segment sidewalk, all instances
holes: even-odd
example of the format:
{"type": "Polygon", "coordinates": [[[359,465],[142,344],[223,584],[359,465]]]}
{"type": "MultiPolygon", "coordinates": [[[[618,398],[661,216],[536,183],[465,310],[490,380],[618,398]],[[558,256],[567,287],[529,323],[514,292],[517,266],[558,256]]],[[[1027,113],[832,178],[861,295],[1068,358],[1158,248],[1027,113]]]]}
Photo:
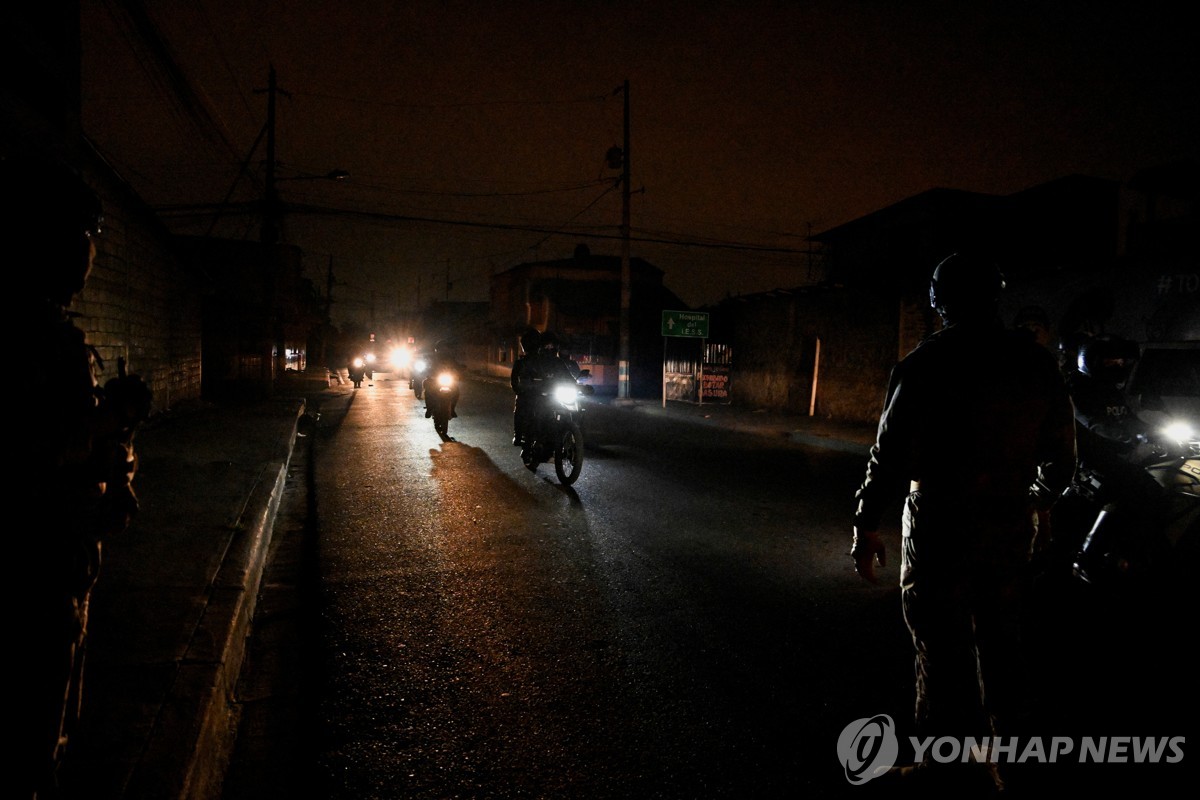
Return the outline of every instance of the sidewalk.
{"type": "Polygon", "coordinates": [[[229,699],[240,669],[242,649],[256,601],[259,581],[304,402],[293,398],[233,406],[208,406],[169,414],[151,421],[136,437],[140,466],[134,483],[142,508],[129,529],[105,543],[102,567],[91,604],[83,718],[60,781],[67,797],[165,799],[216,796],[233,730],[229,699]]]}
{"type": "MultiPolygon", "coordinates": [[[[82,728],[72,746],[61,780],[67,797],[175,800],[218,797],[236,728],[236,715],[231,704],[279,504],[305,404],[301,388],[292,399],[279,398],[241,405],[202,406],[155,419],[137,434],[140,467],[135,484],[142,508],[129,530],[105,543],[104,560],[92,603],[82,728]]],[[[720,405],[640,400],[625,401],[596,397],[595,401],[643,413],[865,454],[874,437],[873,428],[720,405]]]]}

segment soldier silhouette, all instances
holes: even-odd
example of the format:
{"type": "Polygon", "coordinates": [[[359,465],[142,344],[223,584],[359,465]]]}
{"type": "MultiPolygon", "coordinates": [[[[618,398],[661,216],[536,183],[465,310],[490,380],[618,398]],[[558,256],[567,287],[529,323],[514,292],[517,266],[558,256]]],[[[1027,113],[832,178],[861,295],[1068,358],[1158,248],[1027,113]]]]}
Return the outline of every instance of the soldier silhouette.
{"type": "Polygon", "coordinates": [[[101,219],[99,199],[75,171],[54,157],[0,155],[5,193],[14,201],[8,213],[9,241],[24,240],[33,256],[25,266],[27,294],[19,303],[25,340],[33,344],[28,373],[36,398],[21,414],[33,469],[24,471],[31,483],[20,499],[37,511],[38,519],[16,542],[25,600],[19,619],[18,669],[21,673],[19,715],[21,790],[26,797],[44,798],[57,796],[56,775],[79,719],[90,596],[100,569],[102,540],[127,526],[138,505],[131,485],[137,464],[133,443],[135,426],[150,414],[151,394],[139,377],[125,374],[124,360],[119,361],[117,375],[100,387],[103,364],[68,308],[84,287],[94,261],[101,219]]]}

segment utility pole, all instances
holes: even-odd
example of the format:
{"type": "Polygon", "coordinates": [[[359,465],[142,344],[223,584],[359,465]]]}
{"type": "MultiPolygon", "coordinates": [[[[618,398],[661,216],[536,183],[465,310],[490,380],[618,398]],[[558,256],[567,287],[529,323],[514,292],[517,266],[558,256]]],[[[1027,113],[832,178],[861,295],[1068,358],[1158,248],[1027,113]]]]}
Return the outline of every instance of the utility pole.
{"type": "Polygon", "coordinates": [[[334,283],[333,264],[333,255],[330,254],[327,270],[325,306],[324,313],[324,326],[321,338],[321,367],[326,368],[328,364],[328,341],[332,333],[331,311],[332,307],[332,292],[334,283]]]}
{"type": "Polygon", "coordinates": [[[630,351],[630,320],[631,286],[632,282],[630,256],[630,115],[629,81],[627,78],[620,89],[623,95],[623,135],[622,180],[621,263],[620,328],[618,374],[618,400],[628,400],[630,396],[629,375],[630,351]]]}
{"type": "Polygon", "coordinates": [[[278,243],[279,237],[279,219],[280,213],[276,182],[276,143],[275,130],[276,108],[276,74],[273,65],[269,68],[267,121],[266,125],[267,139],[266,170],[263,219],[260,236],[261,241],[268,244],[278,243]]]}

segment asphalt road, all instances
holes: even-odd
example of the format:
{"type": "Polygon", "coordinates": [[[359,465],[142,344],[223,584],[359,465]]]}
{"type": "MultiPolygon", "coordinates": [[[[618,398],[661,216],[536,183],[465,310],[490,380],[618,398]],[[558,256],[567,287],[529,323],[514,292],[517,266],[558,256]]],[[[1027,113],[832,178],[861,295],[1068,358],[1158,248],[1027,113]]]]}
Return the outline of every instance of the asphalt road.
{"type": "MultiPolygon", "coordinates": [[[[852,495],[863,469],[860,456],[684,423],[598,404],[587,412],[584,472],[572,488],[558,486],[551,464],[529,473],[511,442],[511,397],[504,386],[466,383],[449,442],[442,442],[405,384],[383,372],[370,384],[326,401],[312,456],[308,521],[292,524],[298,555],[283,560],[298,586],[311,564],[311,624],[290,623],[282,651],[303,668],[279,690],[288,701],[274,710],[275,737],[291,754],[282,772],[235,766],[229,798],[247,796],[253,773],[329,798],[676,798],[865,797],[864,788],[848,786],[836,750],[839,733],[854,720],[885,713],[895,718],[901,737],[909,735],[912,700],[911,644],[903,625],[896,581],[898,530],[883,532],[893,557],[878,587],[857,579],[846,556],[852,495]]],[[[1154,633],[1094,616],[1096,609],[1057,598],[1038,615],[1043,697],[1059,698],[1048,719],[1077,725],[1045,734],[1125,733],[1130,711],[1154,712],[1137,720],[1160,734],[1168,699],[1150,675],[1178,664],[1154,633]]],[[[1115,773],[1091,773],[1101,786],[1115,773]]]]}

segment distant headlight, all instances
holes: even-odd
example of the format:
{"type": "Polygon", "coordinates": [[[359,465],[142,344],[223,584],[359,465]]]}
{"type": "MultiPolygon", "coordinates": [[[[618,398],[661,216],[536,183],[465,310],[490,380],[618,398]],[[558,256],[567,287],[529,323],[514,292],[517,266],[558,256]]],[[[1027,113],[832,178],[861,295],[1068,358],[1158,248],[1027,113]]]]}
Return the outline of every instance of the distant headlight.
{"type": "Polygon", "coordinates": [[[418,358],[414,363],[414,369],[418,372],[423,372],[427,370],[428,366],[428,362],[424,359],[418,358]]]}
{"type": "Polygon", "coordinates": [[[360,368],[364,366],[364,360],[360,357],[356,357],[353,361],[353,367],[360,368]]]}
{"type": "Polygon", "coordinates": [[[407,348],[399,347],[392,351],[390,360],[395,365],[402,368],[408,364],[411,358],[411,353],[407,348]]]}
{"type": "Polygon", "coordinates": [[[368,353],[366,356],[366,360],[368,363],[372,363],[376,360],[375,353],[368,353]]]}

